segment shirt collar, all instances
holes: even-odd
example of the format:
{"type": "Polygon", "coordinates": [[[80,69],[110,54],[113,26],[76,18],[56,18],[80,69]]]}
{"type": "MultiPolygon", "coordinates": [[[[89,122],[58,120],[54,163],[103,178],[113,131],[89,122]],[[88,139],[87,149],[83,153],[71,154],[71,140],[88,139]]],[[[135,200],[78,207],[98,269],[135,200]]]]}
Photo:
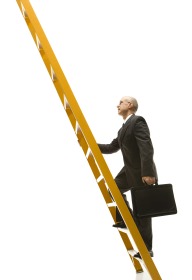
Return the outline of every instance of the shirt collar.
{"type": "Polygon", "coordinates": [[[126,122],[133,114],[129,114],[131,115],[128,115],[126,119],[124,121],[124,125],[126,122]]]}

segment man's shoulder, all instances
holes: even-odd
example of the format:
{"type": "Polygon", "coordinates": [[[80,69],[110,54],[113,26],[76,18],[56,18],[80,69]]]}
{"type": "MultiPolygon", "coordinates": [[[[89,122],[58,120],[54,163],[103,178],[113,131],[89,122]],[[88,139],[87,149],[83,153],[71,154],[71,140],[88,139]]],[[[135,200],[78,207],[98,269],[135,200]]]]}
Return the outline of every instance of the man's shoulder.
{"type": "Polygon", "coordinates": [[[130,119],[130,125],[133,127],[140,125],[138,126],[142,125],[141,126],[145,125],[149,126],[148,125],[145,119],[145,118],[139,115],[132,115],[132,117],[130,119]]]}
{"type": "Polygon", "coordinates": [[[141,117],[143,116],[133,114],[130,119],[132,122],[141,121],[145,121],[146,122],[144,118],[145,117],[141,117]]]}

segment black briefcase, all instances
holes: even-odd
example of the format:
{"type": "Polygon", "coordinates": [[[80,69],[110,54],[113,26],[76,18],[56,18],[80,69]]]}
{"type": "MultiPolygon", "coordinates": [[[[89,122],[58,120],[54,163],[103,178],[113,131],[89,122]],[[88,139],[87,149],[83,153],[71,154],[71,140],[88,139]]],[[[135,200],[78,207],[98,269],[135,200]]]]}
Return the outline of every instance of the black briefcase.
{"type": "Polygon", "coordinates": [[[168,215],[176,214],[177,213],[177,209],[174,196],[172,184],[160,184],[162,185],[154,184],[156,185],[147,186],[135,187],[131,188],[131,192],[133,211],[134,215],[139,218],[154,217],[168,215]]]}

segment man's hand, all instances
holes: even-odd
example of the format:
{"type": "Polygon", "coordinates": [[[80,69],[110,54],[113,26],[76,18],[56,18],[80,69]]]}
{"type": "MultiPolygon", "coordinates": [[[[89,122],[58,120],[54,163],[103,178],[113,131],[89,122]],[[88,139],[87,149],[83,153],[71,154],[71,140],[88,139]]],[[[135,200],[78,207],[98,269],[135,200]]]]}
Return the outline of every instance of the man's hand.
{"type": "Polygon", "coordinates": [[[144,176],[146,177],[142,177],[143,184],[144,183],[148,184],[146,185],[151,185],[155,184],[156,181],[155,177],[144,176]]]}

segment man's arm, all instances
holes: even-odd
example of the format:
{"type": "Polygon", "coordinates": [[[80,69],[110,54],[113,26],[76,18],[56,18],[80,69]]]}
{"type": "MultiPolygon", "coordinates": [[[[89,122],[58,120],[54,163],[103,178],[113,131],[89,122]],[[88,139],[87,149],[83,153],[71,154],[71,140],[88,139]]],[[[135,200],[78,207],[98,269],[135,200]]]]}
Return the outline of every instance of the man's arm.
{"type": "Polygon", "coordinates": [[[101,152],[104,154],[109,154],[117,152],[120,149],[117,137],[116,139],[115,139],[109,144],[98,144],[99,147],[101,152]]]}
{"type": "Polygon", "coordinates": [[[143,179],[147,184],[151,184],[155,181],[154,177],[156,176],[156,172],[154,163],[153,158],[154,151],[152,143],[150,136],[150,132],[147,124],[145,120],[142,118],[136,122],[134,130],[135,137],[139,148],[140,153],[141,165],[141,171],[143,179]]]}

